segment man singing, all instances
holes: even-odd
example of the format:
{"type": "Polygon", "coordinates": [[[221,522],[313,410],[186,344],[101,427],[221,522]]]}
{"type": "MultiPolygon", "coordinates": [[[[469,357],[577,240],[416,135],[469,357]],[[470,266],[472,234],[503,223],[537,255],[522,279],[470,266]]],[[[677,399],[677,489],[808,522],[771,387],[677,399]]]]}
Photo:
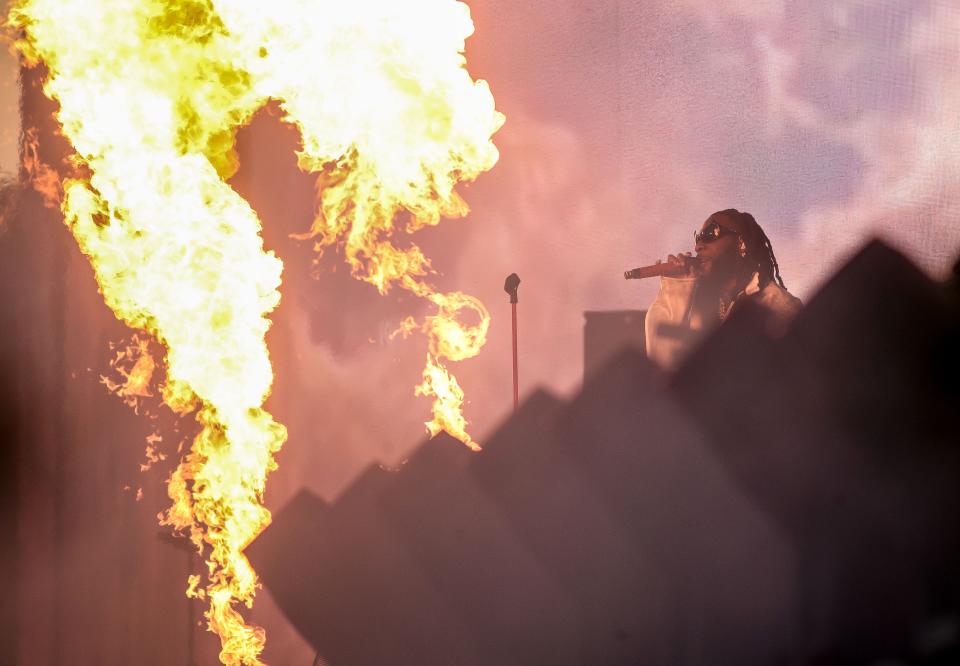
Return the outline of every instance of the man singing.
{"type": "Polygon", "coordinates": [[[686,270],[680,277],[661,277],[661,289],[645,317],[647,356],[666,369],[674,368],[704,333],[725,320],[731,311],[747,300],[760,306],[767,316],[767,330],[773,334],[782,333],[789,321],[801,308],[801,302],[786,290],[769,240],[752,215],[732,208],[712,214],[695,235],[695,258],[689,254],[668,257],[668,262],[686,270]]]}

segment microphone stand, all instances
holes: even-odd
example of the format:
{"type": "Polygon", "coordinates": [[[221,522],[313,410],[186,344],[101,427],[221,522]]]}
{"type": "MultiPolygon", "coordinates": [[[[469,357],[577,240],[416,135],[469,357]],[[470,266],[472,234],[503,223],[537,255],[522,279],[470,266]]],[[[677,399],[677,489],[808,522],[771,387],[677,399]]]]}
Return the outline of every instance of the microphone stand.
{"type": "Polygon", "coordinates": [[[517,326],[517,318],[518,288],[520,283],[520,279],[516,273],[512,273],[505,279],[504,289],[510,296],[510,300],[512,311],[512,352],[513,374],[513,396],[514,410],[518,409],[519,401],[518,370],[518,349],[517,326]]]}

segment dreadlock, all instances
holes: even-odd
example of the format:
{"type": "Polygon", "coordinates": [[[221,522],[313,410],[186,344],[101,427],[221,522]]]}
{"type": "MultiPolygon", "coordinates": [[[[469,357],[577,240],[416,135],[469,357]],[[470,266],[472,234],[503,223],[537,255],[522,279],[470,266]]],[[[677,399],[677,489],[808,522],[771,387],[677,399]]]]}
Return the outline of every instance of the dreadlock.
{"type": "Polygon", "coordinates": [[[762,282],[775,281],[781,288],[786,289],[784,282],[780,274],[779,266],[769,239],[754,217],[749,213],[741,212],[736,209],[727,209],[713,215],[721,214],[738,221],[743,228],[741,235],[747,247],[747,254],[756,264],[756,268],[762,282]]]}
{"type": "Polygon", "coordinates": [[[765,247],[769,264],[772,264],[773,274],[771,277],[775,277],[776,281],[782,289],[786,289],[784,282],[780,274],[779,266],[770,241],[763,230],[758,226],[759,236],[765,247]]]}

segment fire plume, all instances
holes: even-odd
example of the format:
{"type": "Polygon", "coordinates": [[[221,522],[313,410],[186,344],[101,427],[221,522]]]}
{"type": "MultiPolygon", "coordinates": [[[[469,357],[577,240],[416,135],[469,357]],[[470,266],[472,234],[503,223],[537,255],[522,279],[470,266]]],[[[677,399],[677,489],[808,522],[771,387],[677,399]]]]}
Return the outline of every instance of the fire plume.
{"type": "Polygon", "coordinates": [[[438,310],[422,324],[431,348],[417,394],[433,397],[433,418],[426,425],[433,436],[443,429],[473,448],[478,447],[468,433],[462,412],[463,392],[441,360],[460,361],[477,355],[485,342],[490,316],[480,301],[459,292],[441,294],[422,278],[432,273],[431,262],[413,242],[399,248],[393,237],[438,224],[443,217],[463,217],[469,209],[455,189],[458,183],[472,180],[495,164],[499,156],[491,138],[503,123],[486,81],[474,81],[465,68],[464,43],[474,30],[467,5],[451,0],[373,0],[319,5],[309,0],[277,0],[266,10],[258,3],[216,3],[227,28],[248,40],[243,52],[254,55],[248,67],[266,96],[280,100],[286,121],[298,127],[303,141],[298,163],[303,170],[318,173],[318,211],[309,233],[319,253],[333,246],[341,251],[354,276],[375,286],[383,294],[396,284],[431,303],[438,310]],[[472,325],[464,324],[457,315],[470,310],[478,320],[472,325]]]}
{"type": "Polygon", "coordinates": [[[187,595],[206,600],[208,627],[221,638],[223,664],[260,664],[265,632],[246,624],[236,606],[252,604],[258,579],[242,551],[270,521],[262,501],[266,480],[287,432],[263,407],[274,379],[265,338],[279,295],[282,262],[264,249],[257,215],[226,181],[237,170],[234,135],[267,100],[275,99],[302,136],[300,168],[318,174],[318,212],[309,232],[317,250],[339,249],[355,276],[385,293],[394,285],[412,292],[437,309],[418,326],[428,337],[427,362],[417,394],[434,398],[430,433],[445,430],[474,448],[462,413],[463,391],[443,363],[475,357],[485,341],[490,315],[477,299],[457,292],[441,293],[428,283],[431,262],[413,242],[394,244],[394,238],[468,212],[455,187],[491,168],[499,157],[490,139],[503,122],[485,82],[472,80],[465,68],[464,41],[474,30],[466,4],[452,0],[356,0],[345,3],[281,0],[15,0],[8,23],[20,36],[16,44],[28,63],[44,62],[49,70],[44,92],[59,103],[58,120],[75,150],[76,175],[63,181],[61,206],[65,220],[94,269],[104,299],[119,318],[162,344],[163,359],[147,355],[124,376],[128,396],[146,395],[157,366],[165,372],[158,392],[173,411],[194,416],[201,429],[167,485],[173,504],[160,521],[188,535],[207,560],[205,583],[191,575],[187,595]]]}
{"type": "Polygon", "coordinates": [[[211,6],[203,2],[131,2],[127,0],[30,0],[14,5],[10,21],[25,34],[18,46],[29,61],[43,60],[50,69],[44,92],[59,102],[58,118],[87,174],[64,181],[62,208],[68,225],[93,266],[104,299],[121,320],[154,336],[165,348],[166,384],[162,393],[173,406],[195,405],[201,430],[168,485],[174,504],[162,517],[163,522],[188,533],[207,558],[207,621],[222,640],[221,660],[226,664],[256,664],[264,643],[263,631],[245,624],[235,605],[252,603],[257,580],[242,550],[270,520],[261,500],[267,473],[274,467],[273,456],[285,439],[285,430],[261,407],[271,387],[272,371],[264,337],[270,323],[266,316],[279,302],[281,261],[263,249],[258,216],[224,180],[235,167],[233,132],[261,104],[243,71],[230,63],[233,46],[211,6]]]}

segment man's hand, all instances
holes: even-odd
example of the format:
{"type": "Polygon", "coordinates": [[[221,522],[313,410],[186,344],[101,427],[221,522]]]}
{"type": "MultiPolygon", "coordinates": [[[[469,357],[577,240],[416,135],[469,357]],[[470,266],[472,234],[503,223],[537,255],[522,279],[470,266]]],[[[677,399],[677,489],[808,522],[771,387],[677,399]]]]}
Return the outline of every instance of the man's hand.
{"type": "MultiPolygon", "coordinates": [[[[686,276],[696,276],[698,272],[697,269],[698,265],[696,260],[689,251],[678,255],[668,254],[667,263],[686,268],[686,276]]],[[[664,263],[660,260],[657,260],[657,264],[664,263]]]]}

